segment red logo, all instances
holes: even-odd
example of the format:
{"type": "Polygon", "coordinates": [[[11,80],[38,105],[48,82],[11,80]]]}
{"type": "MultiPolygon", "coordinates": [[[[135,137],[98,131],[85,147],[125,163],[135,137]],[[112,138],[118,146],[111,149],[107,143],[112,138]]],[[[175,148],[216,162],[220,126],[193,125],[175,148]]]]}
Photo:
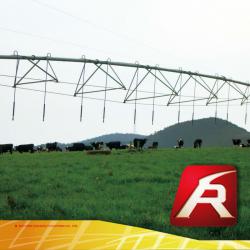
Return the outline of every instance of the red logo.
{"type": "Polygon", "coordinates": [[[171,224],[175,226],[193,226],[202,227],[215,226],[221,227],[233,225],[237,223],[237,179],[236,170],[233,166],[225,165],[200,165],[198,166],[187,166],[184,170],[182,174],[178,190],[175,199],[170,218],[171,224]]]}

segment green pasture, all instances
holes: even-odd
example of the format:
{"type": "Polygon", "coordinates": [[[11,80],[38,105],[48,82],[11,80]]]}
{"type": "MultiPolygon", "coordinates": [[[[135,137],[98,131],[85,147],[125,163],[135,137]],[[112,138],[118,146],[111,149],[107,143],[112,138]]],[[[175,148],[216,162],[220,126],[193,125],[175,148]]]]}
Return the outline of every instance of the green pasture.
{"type": "Polygon", "coordinates": [[[198,239],[250,239],[250,148],[210,148],[194,149],[188,148],[178,149],[170,149],[148,150],[132,153],[125,150],[119,151],[113,151],[111,155],[86,155],[85,152],[25,153],[21,154],[17,153],[0,155],[0,219],[96,219],[137,226],[198,239]],[[182,171],[188,164],[232,164],[238,168],[238,206],[239,214],[237,226],[223,228],[198,228],[176,227],[170,225],[169,218],[182,171]]]}

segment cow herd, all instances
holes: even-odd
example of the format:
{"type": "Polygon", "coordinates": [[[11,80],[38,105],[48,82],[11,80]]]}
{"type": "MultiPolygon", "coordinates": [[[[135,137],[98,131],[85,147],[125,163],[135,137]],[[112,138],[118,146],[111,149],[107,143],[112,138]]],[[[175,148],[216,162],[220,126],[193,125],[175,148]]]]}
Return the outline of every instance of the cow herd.
{"type": "MultiPolygon", "coordinates": [[[[12,154],[15,151],[21,153],[27,152],[31,153],[38,152],[67,151],[82,151],[86,150],[87,151],[108,149],[112,151],[114,149],[118,150],[122,149],[139,150],[143,149],[148,139],[136,138],[131,143],[127,144],[123,144],[119,141],[113,141],[105,143],[100,141],[98,142],[93,142],[86,146],[84,143],[74,143],[70,146],[64,148],[60,147],[58,143],[56,142],[51,143],[47,143],[43,146],[34,146],[34,144],[25,144],[19,145],[14,147],[13,144],[0,144],[0,154],[4,153],[8,153],[12,154]]],[[[248,143],[242,143],[242,139],[232,139],[233,145],[241,147],[250,147],[250,139],[245,141],[248,143]]],[[[193,143],[193,148],[201,148],[202,144],[202,139],[195,139],[193,143]]],[[[184,141],[182,138],[178,138],[176,148],[184,148],[184,141]]],[[[153,144],[148,146],[148,149],[158,149],[158,143],[159,142],[155,141],[151,143],[153,144]]]]}
{"type": "MultiPolygon", "coordinates": [[[[107,148],[110,150],[117,149],[117,150],[122,149],[126,149],[130,148],[139,150],[142,149],[146,142],[146,139],[140,139],[136,138],[129,144],[123,144],[119,141],[112,141],[107,143],[101,142],[93,142],[88,145],[86,145],[83,143],[74,143],[70,146],[68,146],[64,148],[60,147],[58,143],[56,142],[51,143],[47,143],[43,146],[36,146],[33,144],[25,144],[19,145],[14,147],[13,144],[0,144],[0,154],[4,153],[8,153],[12,154],[15,151],[21,153],[27,152],[31,153],[38,152],[49,152],[58,151],[60,152],[64,150],[67,151],[82,151],[101,150],[107,148]]],[[[151,148],[157,148],[158,146],[158,142],[153,142],[152,146],[148,147],[151,148]]]]}
{"type": "MultiPolygon", "coordinates": [[[[202,142],[202,139],[195,139],[193,143],[193,148],[201,148],[202,144],[203,140],[202,142]]],[[[176,148],[183,148],[184,146],[184,140],[181,138],[180,137],[177,141],[177,145],[173,147],[176,148]]]]}
{"type": "Polygon", "coordinates": [[[250,139],[248,139],[247,138],[246,143],[242,143],[242,140],[240,139],[232,139],[233,144],[234,146],[243,147],[250,147],[250,139]]]}

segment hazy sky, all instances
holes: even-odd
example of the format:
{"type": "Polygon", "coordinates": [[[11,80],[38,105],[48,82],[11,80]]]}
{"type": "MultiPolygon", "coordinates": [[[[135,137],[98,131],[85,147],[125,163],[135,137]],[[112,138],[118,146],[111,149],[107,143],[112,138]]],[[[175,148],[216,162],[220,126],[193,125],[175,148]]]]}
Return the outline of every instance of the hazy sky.
{"type": "MultiPolygon", "coordinates": [[[[49,51],[53,56],[78,58],[84,54],[88,58],[97,59],[105,59],[110,58],[114,61],[134,62],[138,61],[143,64],[158,64],[163,67],[174,68],[182,68],[188,70],[223,75],[244,81],[250,80],[249,62],[250,54],[250,32],[249,28],[250,20],[250,2],[246,0],[153,0],[128,0],[124,1],[116,0],[67,0],[10,0],[6,1],[0,0],[1,5],[0,26],[0,54],[12,54],[14,50],[18,50],[19,54],[28,55],[46,55],[49,51]]],[[[79,114],[80,104],[77,98],[48,95],[46,121],[41,121],[42,116],[43,94],[17,90],[17,104],[15,121],[11,121],[13,94],[13,89],[0,87],[0,101],[1,123],[0,143],[41,143],[49,141],[71,142],[103,134],[116,132],[149,134],[177,122],[177,107],[156,107],[154,125],[151,124],[152,107],[138,106],[136,127],[133,123],[133,105],[107,103],[106,120],[102,123],[103,102],[84,99],[83,122],[79,123],[79,114]]],[[[62,76],[69,81],[76,82],[79,76],[81,65],[76,67],[55,65],[58,77],[62,76]]],[[[249,130],[250,122],[244,124],[245,107],[231,106],[229,120],[249,130]]],[[[197,107],[195,118],[214,116],[214,107],[197,107]]],[[[9,64],[0,59],[0,74],[14,74],[14,64],[9,64]]],[[[192,110],[186,107],[181,114],[181,121],[191,120],[192,110]]],[[[226,115],[225,108],[218,108],[218,116],[225,119],[226,115]]],[[[6,83],[7,79],[0,77],[0,83],[6,83]]],[[[9,79],[8,83],[12,83],[13,79],[9,79]]]]}

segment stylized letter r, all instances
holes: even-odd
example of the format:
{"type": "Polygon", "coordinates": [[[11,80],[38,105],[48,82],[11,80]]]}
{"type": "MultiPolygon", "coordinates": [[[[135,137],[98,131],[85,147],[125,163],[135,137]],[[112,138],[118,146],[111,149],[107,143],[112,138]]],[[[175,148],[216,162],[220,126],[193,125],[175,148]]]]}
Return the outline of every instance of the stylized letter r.
{"type": "Polygon", "coordinates": [[[224,186],[220,184],[211,184],[210,182],[215,179],[221,176],[231,173],[235,172],[237,171],[233,170],[231,171],[227,171],[209,175],[199,180],[199,184],[188,199],[182,208],[178,213],[176,217],[181,218],[189,218],[190,215],[193,211],[198,203],[210,203],[212,206],[217,212],[221,218],[234,218],[226,208],[223,204],[225,202],[226,198],[226,191],[224,186]],[[216,190],[217,192],[217,197],[202,197],[203,193],[207,190],[216,190]]]}

